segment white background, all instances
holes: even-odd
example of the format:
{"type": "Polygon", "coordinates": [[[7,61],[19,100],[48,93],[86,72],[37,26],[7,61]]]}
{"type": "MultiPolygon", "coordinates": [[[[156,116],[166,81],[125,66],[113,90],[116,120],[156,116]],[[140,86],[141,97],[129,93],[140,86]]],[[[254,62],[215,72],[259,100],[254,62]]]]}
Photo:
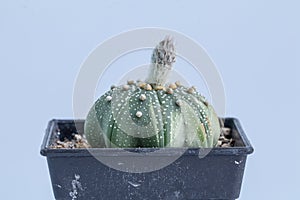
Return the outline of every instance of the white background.
{"type": "Polygon", "coordinates": [[[13,1],[3,0],[0,5],[0,86],[1,102],[0,107],[1,117],[0,146],[1,150],[0,181],[1,199],[18,199],[41,200],[54,199],[45,158],[39,155],[39,149],[48,120],[55,118],[72,118],[72,95],[74,83],[82,62],[97,45],[113,35],[137,27],[159,27],[172,29],[183,33],[194,39],[204,47],[216,64],[222,76],[226,92],[227,102],[226,106],[227,116],[235,116],[239,118],[255,149],[255,153],[249,156],[240,199],[244,200],[263,199],[297,199],[300,182],[299,142],[300,138],[298,123],[300,95],[300,30],[299,26],[300,12],[300,4],[295,1],[254,0],[194,1],[134,1],[130,0],[122,1],[59,1],[55,0],[47,1],[21,0],[13,1]]]}

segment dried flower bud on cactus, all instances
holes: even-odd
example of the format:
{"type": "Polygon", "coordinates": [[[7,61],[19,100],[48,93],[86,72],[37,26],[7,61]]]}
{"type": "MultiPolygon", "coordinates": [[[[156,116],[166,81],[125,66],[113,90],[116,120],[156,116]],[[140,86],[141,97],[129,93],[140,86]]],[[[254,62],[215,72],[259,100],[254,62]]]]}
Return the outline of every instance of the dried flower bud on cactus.
{"type": "Polygon", "coordinates": [[[150,72],[147,81],[148,83],[161,86],[164,85],[169,73],[172,69],[172,65],[175,61],[175,49],[173,41],[170,37],[166,37],[166,39],[160,42],[156,47],[153,52],[151,61],[152,61],[150,68],[150,72]]]}
{"type": "Polygon", "coordinates": [[[175,48],[172,40],[168,37],[159,43],[153,52],[149,74],[146,82],[136,81],[138,82],[130,81],[126,85],[115,87],[100,97],[95,103],[88,114],[85,124],[85,134],[89,144],[93,147],[213,147],[216,145],[221,132],[218,118],[212,106],[198,93],[194,87],[189,88],[182,85],[178,82],[165,85],[169,73],[175,60],[175,48]]]}

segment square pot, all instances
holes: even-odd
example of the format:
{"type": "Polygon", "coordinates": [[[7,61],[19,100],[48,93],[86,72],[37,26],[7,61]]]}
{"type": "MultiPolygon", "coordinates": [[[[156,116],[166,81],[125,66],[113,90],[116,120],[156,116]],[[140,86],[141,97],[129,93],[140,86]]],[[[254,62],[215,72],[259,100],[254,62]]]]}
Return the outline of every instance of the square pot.
{"type": "MultiPolygon", "coordinates": [[[[141,160],[146,163],[145,157],[155,151],[161,150],[154,148],[135,148],[131,149],[109,148],[69,149],[53,149],[50,146],[57,137],[65,138],[63,137],[71,138],[73,133],[83,134],[84,120],[58,120],[54,119],[49,122],[41,149],[41,154],[47,158],[48,164],[54,195],[57,200],[82,199],[82,200],[99,199],[117,200],[124,199],[162,199],[166,200],[181,199],[236,199],[239,197],[247,156],[253,152],[253,148],[246,136],[238,120],[234,118],[225,118],[225,127],[231,128],[232,132],[232,137],[235,141],[234,147],[223,148],[219,147],[211,149],[190,148],[186,149],[180,148],[163,148],[160,152],[149,156],[154,160],[163,162],[169,159],[173,161],[168,165],[154,171],[135,173],[117,169],[104,163],[108,161],[116,162],[121,168],[125,162],[135,168],[135,160],[141,160]],[[132,152],[130,155],[123,152],[132,152]],[[207,152],[205,157],[203,152],[207,152]]],[[[147,164],[151,169],[151,161],[147,164]]]]}

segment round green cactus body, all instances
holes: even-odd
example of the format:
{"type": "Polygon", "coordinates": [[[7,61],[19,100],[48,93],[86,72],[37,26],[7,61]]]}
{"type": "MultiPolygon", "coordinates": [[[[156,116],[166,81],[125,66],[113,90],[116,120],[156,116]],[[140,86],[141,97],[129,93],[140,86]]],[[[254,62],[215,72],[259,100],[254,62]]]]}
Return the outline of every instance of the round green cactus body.
{"type": "Polygon", "coordinates": [[[220,128],[218,118],[212,106],[207,102],[203,96],[198,93],[194,87],[188,88],[182,85],[178,82],[171,84],[165,85],[166,77],[170,70],[175,59],[174,45],[168,37],[156,47],[152,56],[152,62],[148,79],[144,82],[140,82],[128,81],[128,84],[113,88],[100,97],[95,103],[89,112],[84,127],[87,140],[92,147],[214,147],[218,140],[220,133],[220,128]]]}

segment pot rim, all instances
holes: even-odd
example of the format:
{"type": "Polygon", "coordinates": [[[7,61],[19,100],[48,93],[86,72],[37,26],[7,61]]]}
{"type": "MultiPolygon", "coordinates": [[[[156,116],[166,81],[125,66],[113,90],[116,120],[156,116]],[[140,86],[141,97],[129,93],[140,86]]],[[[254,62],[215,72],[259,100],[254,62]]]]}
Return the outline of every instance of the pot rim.
{"type": "Polygon", "coordinates": [[[74,123],[72,122],[84,123],[85,120],[79,119],[80,120],[62,119],[53,119],[49,121],[43,141],[41,147],[40,153],[42,156],[53,157],[67,157],[71,156],[76,157],[92,156],[91,152],[93,152],[93,155],[105,156],[128,156],[128,154],[124,154],[124,150],[136,153],[137,154],[131,154],[131,156],[145,156],[146,153],[149,156],[154,155],[149,153],[157,150],[161,151],[153,156],[178,156],[185,149],[184,156],[199,156],[199,151],[210,151],[207,156],[236,155],[244,155],[253,153],[254,149],[242,128],[240,123],[238,119],[233,117],[228,117],[223,119],[234,122],[232,124],[237,131],[241,139],[243,146],[230,147],[215,147],[211,149],[209,148],[177,148],[173,147],[159,148],[100,148],[78,149],[52,149],[48,146],[50,146],[51,137],[55,130],[57,123],[74,123]]]}

